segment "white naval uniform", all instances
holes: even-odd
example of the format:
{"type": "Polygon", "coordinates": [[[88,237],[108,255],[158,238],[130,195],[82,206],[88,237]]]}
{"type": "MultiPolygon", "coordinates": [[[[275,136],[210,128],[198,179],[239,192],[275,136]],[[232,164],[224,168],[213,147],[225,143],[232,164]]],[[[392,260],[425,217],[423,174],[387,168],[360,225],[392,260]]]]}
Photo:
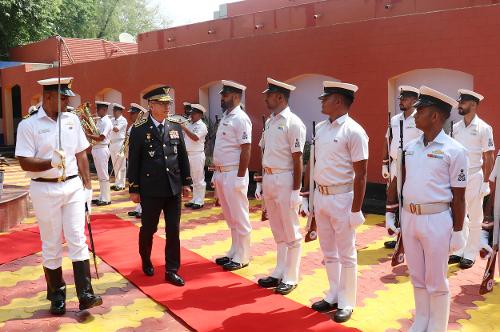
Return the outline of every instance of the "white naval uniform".
{"type": "Polygon", "coordinates": [[[115,186],[122,188],[125,188],[126,168],[125,157],[118,157],[119,152],[123,145],[124,140],[125,140],[128,122],[127,122],[126,118],[121,115],[116,120],[115,116],[111,117],[112,129],[116,127],[119,131],[118,132],[110,131],[109,136],[110,143],[109,148],[110,154],[115,176],[115,186]]]}
{"type": "MultiPolygon", "coordinates": [[[[53,183],[31,181],[29,190],[34,210],[39,226],[42,243],[42,253],[43,265],[52,270],[60,267],[62,262],[62,250],[61,235],[64,234],[68,247],[68,256],[73,261],[81,261],[89,259],[88,249],[84,232],[85,220],[85,194],[82,182],[78,176],[65,182],[53,183]]],[[[59,132],[58,123],[49,117],[41,106],[37,113],[22,121],[18,127],[15,153],[16,157],[24,157],[46,159],[51,159],[54,150],[58,149],[59,132]]],[[[61,112],[61,143],[66,157],[66,177],[79,174],[75,155],[88,148],[89,143],[81,127],[78,117],[71,112],[61,112]]],[[[40,178],[57,178],[63,174],[59,169],[53,168],[40,172],[26,172],[26,176],[33,179],[40,178]]]]}
{"type": "Polygon", "coordinates": [[[301,254],[301,243],[302,238],[299,221],[298,211],[290,207],[290,200],[293,188],[293,162],[292,153],[303,152],[305,142],[306,128],[302,120],[287,107],[277,115],[271,117],[266,123],[266,127],[259,145],[263,148],[262,167],[273,169],[273,174],[264,173],[262,183],[267,212],[272,232],[277,245],[277,254],[276,267],[270,276],[277,279],[288,285],[294,285],[298,283],[301,254]]]}
{"type": "Polygon", "coordinates": [[[453,227],[453,222],[450,209],[440,213],[421,215],[413,214],[405,208],[408,204],[448,203],[452,201],[452,187],[466,188],[468,164],[466,149],[459,143],[450,137],[442,130],[434,140],[425,147],[423,141],[423,135],[409,143],[405,148],[405,166],[406,174],[403,189],[403,202],[405,207],[402,211],[402,233],[409,272],[414,289],[416,311],[414,325],[410,331],[446,331],[449,315],[450,295],[447,276],[448,266],[448,258],[453,227]]]}
{"type": "Polygon", "coordinates": [[[480,249],[480,241],[481,227],[483,220],[483,197],[481,193],[481,188],[484,181],[484,176],[482,168],[483,164],[483,153],[495,150],[493,139],[493,134],[491,126],[490,126],[476,115],[467,128],[463,120],[455,124],[453,128],[453,137],[464,146],[466,147],[469,161],[469,176],[465,194],[466,204],[466,218],[464,222],[463,234],[466,239],[466,246],[453,254],[474,261],[480,249]]]}
{"type": "Polygon", "coordinates": [[[349,224],[349,217],[352,206],[354,195],[352,187],[355,174],[352,163],[368,159],[368,143],[369,139],[364,129],[347,114],[331,122],[327,120],[319,123],[316,127],[314,180],[317,185],[343,187],[351,188],[342,193],[330,195],[321,194],[317,188],[314,195],[314,211],[317,224],[320,246],[322,250],[330,288],[326,294],[325,299],[329,304],[338,303],[338,308],[345,309],[354,309],[356,302],[357,274],[357,254],[355,246],[355,229],[349,224]]]}
{"type": "MultiPolygon", "coordinates": [[[[391,180],[396,176],[397,170],[397,163],[398,151],[400,144],[400,120],[403,120],[403,148],[409,142],[414,139],[418,137],[422,134],[422,131],[416,127],[415,118],[416,110],[414,110],[411,115],[406,118],[404,116],[404,112],[399,113],[391,118],[391,122],[392,140],[390,146],[389,156],[391,157],[392,161],[390,167],[391,180]]],[[[389,132],[386,133],[386,139],[390,138],[389,137],[389,132]]]]}
{"type": "MultiPolygon", "coordinates": [[[[137,213],[142,214],[142,208],[141,203],[137,203],[134,211],[137,213]]],[[[130,138],[130,135],[132,128],[134,125],[133,123],[127,130],[127,134],[130,138]]],[[[127,168],[128,166],[128,151],[125,152],[127,152],[126,160],[127,168]]]]}
{"type": "Polygon", "coordinates": [[[112,124],[111,120],[107,114],[103,117],[98,119],[96,123],[97,128],[100,134],[105,136],[104,140],[93,145],[92,150],[92,155],[94,160],[94,164],[96,169],[99,182],[100,189],[100,193],[99,200],[110,203],[111,199],[109,177],[108,168],[108,164],[110,156],[109,145],[109,135],[112,130],[112,124]]]}
{"type": "Polygon", "coordinates": [[[251,143],[251,136],[252,124],[247,114],[238,105],[230,112],[226,112],[222,118],[217,130],[213,158],[214,165],[232,168],[230,171],[222,172],[215,171],[213,179],[221,207],[228,226],[231,230],[232,242],[231,247],[226,256],[232,259],[235,263],[246,264],[250,261],[250,234],[252,229],[249,218],[249,204],[247,196],[248,186],[248,169],[246,172],[244,178],[246,185],[244,189],[240,190],[235,190],[235,181],[237,177],[239,161],[241,152],[241,145],[251,143]]]}
{"type": "Polygon", "coordinates": [[[205,160],[205,154],[204,150],[205,146],[205,139],[208,132],[206,124],[201,119],[194,123],[190,122],[185,126],[200,139],[197,141],[192,140],[189,136],[184,133],[185,143],[190,166],[190,170],[193,186],[193,197],[191,201],[193,204],[204,205],[206,186],[204,170],[205,160]]]}

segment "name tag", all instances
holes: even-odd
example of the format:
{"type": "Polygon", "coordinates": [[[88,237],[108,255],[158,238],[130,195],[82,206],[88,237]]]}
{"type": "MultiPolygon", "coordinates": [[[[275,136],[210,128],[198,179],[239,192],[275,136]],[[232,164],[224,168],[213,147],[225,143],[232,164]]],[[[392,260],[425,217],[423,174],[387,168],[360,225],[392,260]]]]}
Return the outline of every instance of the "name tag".
{"type": "Polygon", "coordinates": [[[48,128],[44,129],[42,129],[38,131],[38,134],[42,134],[49,133],[50,131],[50,129],[48,128]]]}
{"type": "Polygon", "coordinates": [[[444,155],[430,153],[426,155],[428,156],[426,157],[441,159],[445,158],[444,157],[444,155]]]}

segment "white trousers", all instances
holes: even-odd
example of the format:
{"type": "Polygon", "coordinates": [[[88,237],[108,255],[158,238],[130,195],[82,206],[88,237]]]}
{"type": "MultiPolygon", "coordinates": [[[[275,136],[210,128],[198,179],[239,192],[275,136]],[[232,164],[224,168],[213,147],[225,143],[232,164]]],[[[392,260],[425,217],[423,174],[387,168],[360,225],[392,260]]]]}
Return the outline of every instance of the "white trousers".
{"type": "Polygon", "coordinates": [[[204,172],[205,158],[205,152],[189,152],[188,157],[190,165],[190,172],[193,184],[193,197],[191,201],[192,203],[200,205],[204,205],[204,201],[206,188],[205,176],[204,172]]]}
{"type": "Polygon", "coordinates": [[[123,144],[124,140],[120,140],[110,144],[109,149],[110,154],[115,176],[115,186],[125,188],[126,168],[126,161],[125,156],[121,157],[118,156],[120,150],[123,144]]]}
{"type": "Polygon", "coordinates": [[[29,191],[32,201],[35,214],[38,221],[42,246],[42,253],[43,265],[50,269],[56,269],[60,267],[62,263],[62,235],[64,234],[68,247],[68,256],[73,261],[80,261],[89,259],[89,254],[84,231],[85,223],[85,195],[82,182],[78,176],[65,182],[57,183],[45,183],[32,181],[30,185],[29,191]]]}
{"type": "Polygon", "coordinates": [[[227,254],[235,263],[247,264],[250,259],[250,234],[252,229],[249,218],[249,204],[247,196],[248,186],[248,171],[245,176],[246,186],[241,190],[235,190],[235,180],[237,176],[237,170],[233,170],[228,172],[216,172],[214,179],[215,187],[217,191],[217,195],[226,221],[231,231],[232,241],[231,247],[227,254]]]}
{"type": "Polygon", "coordinates": [[[293,188],[293,173],[291,172],[276,174],[264,174],[263,180],[262,184],[267,213],[274,239],[277,244],[277,259],[276,266],[271,276],[278,279],[281,279],[283,283],[294,285],[298,283],[299,279],[300,259],[302,236],[300,230],[298,211],[290,208],[290,199],[293,188]]]}
{"type": "Polygon", "coordinates": [[[466,206],[466,217],[464,221],[464,226],[462,231],[466,241],[465,247],[452,254],[474,261],[481,247],[480,243],[481,227],[483,219],[483,197],[481,194],[481,188],[483,181],[483,174],[481,170],[469,176],[465,194],[466,206]]]}
{"type": "Polygon", "coordinates": [[[107,202],[111,202],[110,195],[110,188],[108,168],[108,164],[110,156],[109,148],[104,145],[95,145],[92,149],[92,155],[94,160],[94,164],[96,169],[100,187],[100,193],[99,200],[107,202]]]}
{"type": "MultiPolygon", "coordinates": [[[[452,233],[452,219],[450,211],[429,215],[414,215],[403,209],[402,214],[402,235],[409,272],[413,286],[416,290],[415,295],[416,317],[415,325],[426,328],[420,331],[446,331],[449,317],[450,295],[447,276],[448,266],[449,247],[452,233]]],[[[413,332],[421,330],[414,327],[413,332]]]]}
{"type": "Polygon", "coordinates": [[[324,255],[324,260],[329,282],[330,288],[326,294],[325,301],[331,304],[338,303],[338,308],[343,309],[354,309],[356,302],[357,278],[357,254],[355,246],[355,230],[350,226],[349,219],[349,212],[351,211],[353,198],[353,192],[334,195],[323,195],[316,189],[314,199],[314,210],[318,231],[320,246],[324,255]]]}

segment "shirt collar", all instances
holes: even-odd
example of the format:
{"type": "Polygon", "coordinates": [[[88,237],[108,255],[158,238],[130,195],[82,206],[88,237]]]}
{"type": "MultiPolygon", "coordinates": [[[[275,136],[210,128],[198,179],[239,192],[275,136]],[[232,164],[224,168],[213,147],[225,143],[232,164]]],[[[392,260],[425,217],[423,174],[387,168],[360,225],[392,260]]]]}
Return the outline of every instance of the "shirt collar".
{"type": "MultiPolygon", "coordinates": [[[[436,136],[434,140],[427,145],[428,146],[433,143],[444,144],[446,139],[448,138],[448,135],[444,132],[443,128],[437,136],[436,136]]],[[[424,134],[421,134],[419,141],[422,145],[424,145],[423,140],[424,142],[424,134]]]]}
{"type": "Polygon", "coordinates": [[[226,116],[230,116],[235,115],[239,113],[243,112],[243,111],[240,106],[239,104],[238,106],[234,107],[230,112],[226,111],[226,116]]]}
{"type": "Polygon", "coordinates": [[[284,118],[284,119],[288,119],[289,118],[291,114],[291,111],[288,105],[287,107],[280,112],[277,116],[280,116],[284,118]]]}
{"type": "MultiPolygon", "coordinates": [[[[37,114],[38,118],[42,118],[45,117],[53,121],[55,121],[47,115],[46,111],[44,110],[43,106],[40,106],[38,110],[36,116],[37,114]]],[[[62,114],[60,115],[64,116],[67,116],[67,113],[69,112],[61,112],[62,114]]]]}
{"type": "Polygon", "coordinates": [[[343,124],[349,117],[348,113],[346,113],[346,114],[338,118],[330,124],[333,124],[331,125],[337,124],[339,126],[343,124]]]}
{"type": "Polygon", "coordinates": [[[479,116],[478,118],[477,113],[472,120],[470,124],[471,125],[477,126],[479,121],[479,116]]]}
{"type": "MultiPolygon", "coordinates": [[[[157,127],[158,127],[160,123],[161,122],[158,122],[152,115],[151,118],[156,128],[157,127]]],[[[161,123],[164,125],[165,121],[165,120],[161,123]]]]}

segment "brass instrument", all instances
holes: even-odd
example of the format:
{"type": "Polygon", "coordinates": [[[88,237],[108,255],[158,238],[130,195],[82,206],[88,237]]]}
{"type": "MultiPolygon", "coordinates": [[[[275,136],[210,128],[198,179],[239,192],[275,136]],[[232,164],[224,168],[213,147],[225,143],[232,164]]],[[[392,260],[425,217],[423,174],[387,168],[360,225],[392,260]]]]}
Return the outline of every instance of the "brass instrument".
{"type": "Polygon", "coordinates": [[[167,116],[167,120],[171,122],[177,123],[182,125],[183,124],[187,123],[190,119],[191,118],[187,118],[183,115],[177,114],[172,114],[167,116]]]}
{"type": "MultiPolygon", "coordinates": [[[[118,157],[121,158],[125,157],[128,153],[129,139],[130,135],[128,131],[127,134],[123,143],[118,153],[118,157]]],[[[137,125],[144,122],[145,119],[147,118],[148,112],[143,111],[141,110],[135,121],[132,125],[137,125]]]]}
{"type": "MultiPolygon", "coordinates": [[[[93,117],[91,116],[90,111],[90,103],[86,102],[77,107],[72,113],[76,114],[80,120],[80,122],[85,133],[87,134],[99,136],[100,134],[93,117]]],[[[93,145],[96,143],[92,141],[91,144],[93,145]]]]}

